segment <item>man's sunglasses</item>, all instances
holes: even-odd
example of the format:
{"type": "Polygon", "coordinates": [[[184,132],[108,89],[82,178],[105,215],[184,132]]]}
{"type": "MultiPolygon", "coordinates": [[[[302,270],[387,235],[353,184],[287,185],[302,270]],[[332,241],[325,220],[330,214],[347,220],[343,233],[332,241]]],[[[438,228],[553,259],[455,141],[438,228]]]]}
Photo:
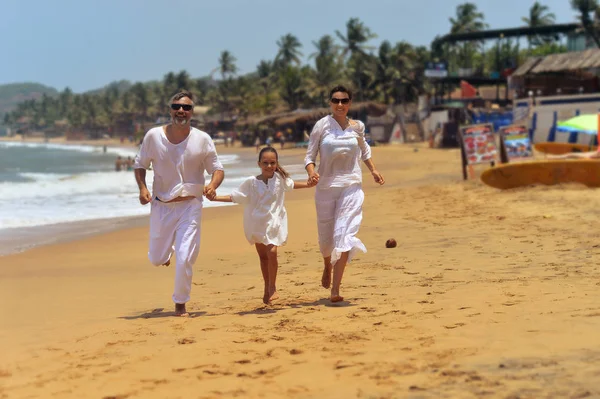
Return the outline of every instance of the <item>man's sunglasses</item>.
{"type": "Polygon", "coordinates": [[[350,102],[350,99],[348,98],[338,99],[340,98],[331,98],[330,101],[331,103],[336,104],[341,104],[339,103],[346,105],[350,102]]]}
{"type": "Polygon", "coordinates": [[[181,108],[183,108],[184,111],[191,111],[193,107],[192,105],[186,104],[171,104],[171,109],[176,111],[180,109],[181,108]]]}

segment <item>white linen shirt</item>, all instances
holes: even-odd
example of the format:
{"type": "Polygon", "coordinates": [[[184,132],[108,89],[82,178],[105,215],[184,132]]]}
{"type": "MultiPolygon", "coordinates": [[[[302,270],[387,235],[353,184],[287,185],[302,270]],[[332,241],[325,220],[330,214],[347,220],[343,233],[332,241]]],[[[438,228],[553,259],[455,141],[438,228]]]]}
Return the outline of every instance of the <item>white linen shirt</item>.
{"type": "Polygon", "coordinates": [[[152,187],[153,191],[152,196],[166,202],[181,196],[194,196],[201,200],[203,199],[203,191],[205,183],[204,171],[212,175],[216,170],[224,170],[218,158],[215,146],[210,136],[206,133],[195,128],[192,128],[187,138],[180,143],[174,144],[169,141],[162,126],[150,129],[146,134],[134,163],[134,169],[148,169],[152,165],[154,176],[152,187]]]}
{"type": "Polygon", "coordinates": [[[371,149],[364,137],[365,126],[363,122],[357,121],[358,126],[354,127],[350,126],[344,130],[332,116],[328,115],[317,122],[312,130],[305,159],[305,167],[312,163],[316,164],[316,156],[320,153],[320,161],[318,166],[319,180],[317,187],[346,187],[358,183],[362,183],[362,174],[359,161],[365,161],[371,158],[371,149]]]}
{"type": "Polygon", "coordinates": [[[244,205],[244,230],[246,238],[250,244],[260,243],[266,245],[283,245],[287,240],[288,231],[287,220],[287,213],[284,204],[285,192],[294,188],[294,181],[290,178],[285,178],[277,172],[269,179],[267,184],[253,176],[245,180],[237,189],[231,193],[232,202],[244,205]]]}

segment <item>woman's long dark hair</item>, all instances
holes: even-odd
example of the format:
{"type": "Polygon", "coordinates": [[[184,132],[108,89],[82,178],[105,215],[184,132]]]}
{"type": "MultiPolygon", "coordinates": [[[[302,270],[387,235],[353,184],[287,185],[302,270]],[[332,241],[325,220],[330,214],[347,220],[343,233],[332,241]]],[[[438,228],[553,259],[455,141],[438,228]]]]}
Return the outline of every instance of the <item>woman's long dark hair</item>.
{"type": "Polygon", "coordinates": [[[277,162],[277,166],[276,170],[282,177],[287,178],[289,177],[289,173],[280,165],[278,158],[278,154],[276,150],[272,147],[267,146],[269,147],[264,147],[259,153],[258,161],[260,162],[262,158],[262,155],[266,152],[270,152],[275,154],[277,162]]]}

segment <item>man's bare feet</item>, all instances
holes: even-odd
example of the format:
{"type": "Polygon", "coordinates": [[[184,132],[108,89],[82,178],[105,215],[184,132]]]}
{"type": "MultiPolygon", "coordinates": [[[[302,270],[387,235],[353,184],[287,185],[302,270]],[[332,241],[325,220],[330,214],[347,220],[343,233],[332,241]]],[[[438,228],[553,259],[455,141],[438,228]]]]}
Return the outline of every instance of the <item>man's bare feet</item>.
{"type": "Polygon", "coordinates": [[[186,305],[184,304],[177,304],[176,302],[175,307],[175,315],[179,317],[188,317],[189,315],[189,314],[186,310],[186,305]]]}
{"type": "Polygon", "coordinates": [[[344,298],[342,296],[338,295],[331,295],[330,300],[333,303],[340,302],[344,300],[344,298]]]}
{"type": "Polygon", "coordinates": [[[322,278],[322,287],[328,289],[329,289],[331,285],[331,281],[332,267],[331,265],[326,265],[328,266],[324,266],[322,278]]]}

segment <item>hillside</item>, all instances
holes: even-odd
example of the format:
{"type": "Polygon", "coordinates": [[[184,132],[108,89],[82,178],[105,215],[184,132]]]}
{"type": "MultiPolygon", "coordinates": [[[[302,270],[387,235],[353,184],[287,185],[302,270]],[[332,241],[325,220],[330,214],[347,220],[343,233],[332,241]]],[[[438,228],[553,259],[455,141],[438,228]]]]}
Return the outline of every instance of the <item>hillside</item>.
{"type": "Polygon", "coordinates": [[[50,96],[54,96],[58,95],[58,91],[56,89],[37,83],[13,83],[9,84],[0,85],[0,117],[15,107],[19,103],[26,100],[41,98],[44,93],[50,96]]]}

